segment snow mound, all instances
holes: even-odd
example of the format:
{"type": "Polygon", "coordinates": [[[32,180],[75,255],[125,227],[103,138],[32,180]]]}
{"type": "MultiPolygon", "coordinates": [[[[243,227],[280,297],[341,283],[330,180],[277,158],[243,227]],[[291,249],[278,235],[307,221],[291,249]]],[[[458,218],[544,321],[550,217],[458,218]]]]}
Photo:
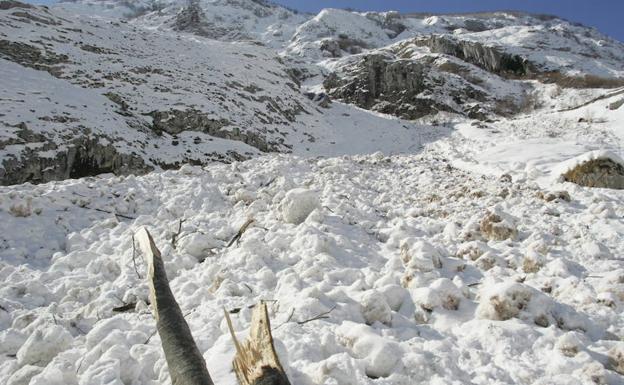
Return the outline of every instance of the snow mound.
{"type": "Polygon", "coordinates": [[[291,223],[296,225],[305,221],[308,216],[312,211],[320,206],[319,201],[318,194],[314,191],[302,188],[298,188],[290,190],[286,193],[281,203],[281,211],[283,220],[287,223],[291,223]]]}
{"type": "Polygon", "coordinates": [[[496,208],[495,209],[488,211],[480,223],[480,230],[484,237],[490,240],[500,241],[517,237],[517,231],[515,223],[517,221],[513,217],[503,212],[500,209],[496,208]]]}
{"type": "Polygon", "coordinates": [[[527,285],[512,281],[484,286],[480,293],[480,302],[475,313],[481,318],[503,321],[515,318],[534,323],[539,326],[546,327],[554,325],[564,330],[580,330],[584,332],[589,332],[595,335],[601,333],[594,328],[585,317],[566,305],[557,302],[545,294],[527,285]]]}
{"type": "Polygon", "coordinates": [[[66,329],[60,326],[54,325],[37,329],[30,336],[21,347],[17,353],[18,362],[22,365],[27,365],[46,366],[58,353],[67,349],[73,341],[72,337],[66,329]]]}

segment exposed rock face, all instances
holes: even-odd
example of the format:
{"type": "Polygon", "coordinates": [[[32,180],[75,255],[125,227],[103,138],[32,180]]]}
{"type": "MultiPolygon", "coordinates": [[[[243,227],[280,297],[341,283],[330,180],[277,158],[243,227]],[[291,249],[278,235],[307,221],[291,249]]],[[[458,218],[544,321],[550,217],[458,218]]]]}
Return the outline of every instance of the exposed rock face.
{"type": "Polygon", "coordinates": [[[0,40],[0,57],[20,64],[24,66],[39,70],[44,70],[49,72],[53,75],[58,75],[58,69],[56,66],[68,62],[68,56],[61,54],[61,55],[51,52],[45,52],[31,45],[23,43],[9,41],[7,40],[0,40]]]}
{"type": "Polygon", "coordinates": [[[394,38],[406,30],[407,28],[402,20],[403,16],[399,13],[395,11],[389,11],[391,12],[377,13],[368,13],[366,17],[379,23],[380,27],[384,29],[388,35],[389,38],[394,38]]]}
{"type": "Polygon", "coordinates": [[[599,158],[585,162],[570,170],[563,175],[563,180],[587,187],[592,187],[616,189],[624,189],[624,165],[608,158],[599,158]]]}
{"type": "Polygon", "coordinates": [[[24,9],[32,8],[35,6],[17,1],[11,0],[7,0],[5,1],[0,1],[0,10],[6,10],[14,8],[26,8],[24,9]]]}
{"type": "Polygon", "coordinates": [[[218,133],[220,129],[230,124],[225,118],[220,120],[209,118],[206,114],[194,109],[188,109],[186,110],[154,111],[149,114],[153,119],[153,129],[158,133],[166,132],[170,134],[175,135],[188,130],[193,131],[204,132],[214,136],[219,136],[218,133]]]}
{"type": "Polygon", "coordinates": [[[348,54],[357,54],[362,52],[362,50],[368,48],[368,46],[366,42],[356,39],[349,38],[347,35],[342,34],[335,38],[329,38],[322,41],[320,48],[323,51],[327,52],[330,56],[335,58],[342,56],[342,52],[346,52],[348,54]]]}
{"type": "Polygon", "coordinates": [[[609,110],[615,110],[619,109],[623,104],[624,106],[624,98],[622,98],[608,105],[609,110]]]}
{"type": "Polygon", "coordinates": [[[191,33],[202,36],[214,39],[231,40],[241,40],[247,37],[239,31],[234,31],[215,24],[208,21],[204,12],[200,6],[198,0],[190,0],[188,6],[184,8],[175,16],[172,28],[176,31],[191,33]]]}
{"type": "Polygon", "coordinates": [[[0,170],[0,185],[18,184],[27,182],[36,183],[97,175],[103,173],[114,173],[118,175],[141,174],[154,169],[150,166],[146,165],[143,159],[135,154],[120,154],[115,147],[110,144],[102,145],[98,138],[83,137],[74,140],[63,149],[50,142],[44,144],[45,148],[57,152],[56,156],[47,158],[38,156],[34,151],[23,153],[21,159],[9,158],[3,160],[0,170]]]}
{"type": "Polygon", "coordinates": [[[513,55],[499,51],[497,48],[489,47],[479,43],[455,40],[444,36],[436,36],[434,35],[424,39],[418,38],[414,40],[415,44],[428,47],[432,53],[440,53],[453,56],[467,62],[478,66],[490,72],[509,77],[522,77],[530,75],[536,71],[535,66],[527,60],[518,55],[513,55]]]}
{"type": "Polygon", "coordinates": [[[481,113],[479,108],[474,109],[472,105],[461,106],[467,102],[486,102],[488,98],[486,94],[466,81],[444,87],[449,80],[435,69],[434,58],[426,57],[419,60],[396,60],[391,56],[375,53],[364,56],[362,60],[346,68],[342,76],[335,73],[326,78],[324,85],[331,97],[355,104],[360,107],[409,119],[416,119],[442,111],[455,112],[476,118],[484,118],[485,114],[481,113]]]}
{"type": "Polygon", "coordinates": [[[158,134],[165,132],[172,135],[176,135],[186,131],[193,131],[202,132],[210,135],[216,137],[244,142],[264,152],[275,150],[274,146],[268,143],[259,135],[253,132],[242,132],[236,128],[229,130],[223,130],[231,123],[226,119],[215,119],[211,118],[206,114],[191,108],[186,110],[153,111],[149,115],[153,120],[153,130],[158,134]]]}
{"type": "Polygon", "coordinates": [[[0,99],[5,100],[0,111],[0,162],[4,161],[2,181],[44,181],[86,174],[88,165],[96,172],[126,172],[116,161],[120,155],[135,152],[145,162],[129,168],[175,167],[186,162],[201,164],[216,160],[242,159],[268,151],[290,152],[311,151],[325,140],[313,131],[331,121],[333,98],[368,109],[410,120],[451,112],[484,121],[531,110],[531,85],[517,80],[531,79],[590,87],[619,85],[624,47],[592,30],[553,18],[542,20],[531,15],[500,13],[437,17],[428,15],[327,10],[312,18],[261,0],[106,1],[72,0],[47,8],[9,0],[0,2],[0,65],[5,76],[0,76],[0,99]],[[327,77],[324,91],[316,83],[327,74],[327,67],[336,72],[327,77]],[[583,63],[586,57],[599,61],[600,66],[583,63]],[[62,163],[58,172],[43,171],[62,163]],[[22,121],[31,129],[15,130],[22,121]],[[66,16],[75,12],[87,16],[74,18],[66,16]],[[106,17],[89,18],[101,11],[106,17]],[[497,30],[495,34],[477,32],[497,30]],[[586,43],[601,40],[601,45],[586,43]]]}

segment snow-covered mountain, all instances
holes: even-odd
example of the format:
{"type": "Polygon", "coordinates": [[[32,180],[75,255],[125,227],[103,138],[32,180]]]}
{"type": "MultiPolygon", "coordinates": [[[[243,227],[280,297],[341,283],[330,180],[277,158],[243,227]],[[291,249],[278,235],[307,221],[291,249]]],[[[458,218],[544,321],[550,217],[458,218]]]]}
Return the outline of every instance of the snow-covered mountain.
{"type": "Polygon", "coordinates": [[[444,130],[415,124],[413,119],[449,114],[483,120],[530,111],[540,104],[535,95],[544,82],[566,88],[611,87],[624,84],[624,46],[591,29],[554,18],[508,13],[450,16],[401,15],[396,13],[358,13],[328,8],[315,16],[296,13],[272,4],[248,0],[223,0],[215,1],[68,1],[51,8],[32,6],[5,0],[0,13],[0,58],[3,68],[0,152],[2,156],[1,183],[39,182],[111,172],[124,174],[191,164],[245,159],[266,152],[329,155],[377,151],[408,151],[421,145],[424,138],[444,135],[444,130]],[[368,114],[350,104],[386,115],[368,114]],[[408,120],[399,122],[388,114],[408,120]]]}
{"type": "Polygon", "coordinates": [[[171,286],[216,385],[237,384],[231,364],[235,351],[222,311],[227,310],[239,335],[249,328],[252,305],[268,300],[277,353],[293,385],[522,384],[624,384],[624,45],[590,28],[550,16],[506,12],[452,15],[381,13],[325,9],[317,15],[303,14],[261,0],[68,0],[49,8],[12,1],[0,1],[0,200],[0,383],[10,385],[149,385],[171,383],[150,307],[146,267],[133,235],[144,226],[149,229],[162,253],[171,286]],[[244,226],[240,240],[228,245],[244,226]]]}

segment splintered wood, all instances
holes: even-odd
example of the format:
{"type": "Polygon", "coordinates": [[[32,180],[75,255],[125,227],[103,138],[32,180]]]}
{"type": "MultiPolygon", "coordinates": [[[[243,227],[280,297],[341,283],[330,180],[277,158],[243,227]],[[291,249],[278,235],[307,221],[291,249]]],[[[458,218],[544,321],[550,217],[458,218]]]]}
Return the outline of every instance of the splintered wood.
{"type": "Polygon", "coordinates": [[[135,235],[140,247],[148,262],[148,274],[151,302],[153,306],[159,334],[173,385],[213,385],[203,357],[196,345],[189,328],[170,288],[161,254],[154,241],[147,229],[143,228],[135,235]]]}
{"type": "Polygon", "coordinates": [[[230,318],[226,310],[225,315],[229,329],[235,344],[237,353],[233,361],[234,369],[240,385],[291,385],[280,363],[274,348],[266,302],[262,302],[254,308],[252,315],[250,334],[248,339],[240,345],[234,332],[230,318]]]}

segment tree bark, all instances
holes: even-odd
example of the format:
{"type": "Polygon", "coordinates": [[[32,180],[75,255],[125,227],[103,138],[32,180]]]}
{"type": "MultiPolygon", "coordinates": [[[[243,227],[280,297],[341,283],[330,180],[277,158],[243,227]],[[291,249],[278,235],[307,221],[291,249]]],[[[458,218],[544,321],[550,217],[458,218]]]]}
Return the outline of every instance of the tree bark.
{"type": "Polygon", "coordinates": [[[147,229],[143,228],[137,232],[136,238],[148,262],[148,274],[151,302],[153,306],[159,334],[173,385],[213,385],[203,357],[196,345],[189,328],[170,288],[161,254],[147,229]]]}

